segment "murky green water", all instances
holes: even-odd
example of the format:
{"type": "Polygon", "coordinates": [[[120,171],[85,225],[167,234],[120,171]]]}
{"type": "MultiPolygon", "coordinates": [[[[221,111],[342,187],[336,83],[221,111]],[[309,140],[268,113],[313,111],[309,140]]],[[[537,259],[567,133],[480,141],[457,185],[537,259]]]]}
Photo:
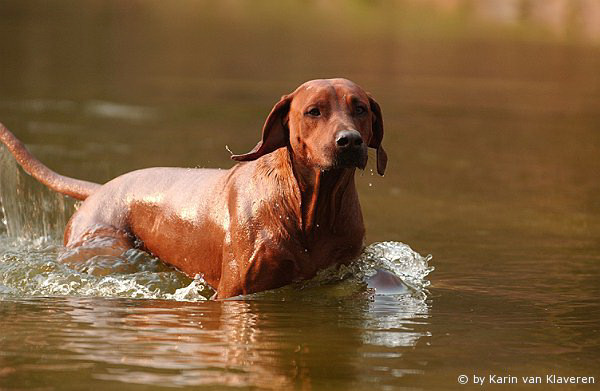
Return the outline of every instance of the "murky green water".
{"type": "MultiPolygon", "coordinates": [[[[491,386],[496,389],[570,389],[575,385],[547,384],[546,375],[595,377],[595,389],[600,382],[600,109],[600,5],[595,1],[456,1],[413,2],[160,2],[3,2],[0,6],[0,118],[43,161],[62,174],[102,182],[133,169],[154,166],[230,167],[227,148],[240,153],[253,146],[273,102],[307,79],[344,75],[371,91],[383,108],[389,164],[385,178],[372,175],[373,161],[357,179],[369,242],[405,242],[421,254],[432,254],[429,294],[420,289],[393,296],[372,295],[359,280],[326,281],[242,300],[183,302],[174,299],[200,298],[190,280],[137,254],[130,254],[137,271],[93,278],[72,274],[55,262],[58,241],[35,239],[43,234],[57,239],[73,204],[17,177],[5,158],[3,168],[2,198],[14,219],[0,228],[0,389],[141,389],[167,387],[273,389],[473,389],[473,375],[517,376],[518,383],[491,386]],[[539,386],[524,385],[521,376],[543,376],[539,386]],[[461,374],[469,376],[469,386],[457,384],[461,374]]],[[[408,271],[414,270],[402,263],[397,272],[408,271]]]]}

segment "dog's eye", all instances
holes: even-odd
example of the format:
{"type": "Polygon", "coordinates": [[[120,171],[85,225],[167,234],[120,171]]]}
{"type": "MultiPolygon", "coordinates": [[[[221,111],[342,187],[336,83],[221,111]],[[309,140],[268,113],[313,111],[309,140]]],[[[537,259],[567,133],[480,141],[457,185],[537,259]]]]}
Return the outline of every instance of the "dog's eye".
{"type": "Polygon", "coordinates": [[[361,115],[366,113],[367,111],[365,107],[361,106],[357,106],[355,109],[355,114],[357,115],[361,115]]]}
{"type": "Polygon", "coordinates": [[[317,108],[312,108],[305,114],[307,114],[311,116],[316,117],[320,116],[321,114],[320,110],[317,108]]]}

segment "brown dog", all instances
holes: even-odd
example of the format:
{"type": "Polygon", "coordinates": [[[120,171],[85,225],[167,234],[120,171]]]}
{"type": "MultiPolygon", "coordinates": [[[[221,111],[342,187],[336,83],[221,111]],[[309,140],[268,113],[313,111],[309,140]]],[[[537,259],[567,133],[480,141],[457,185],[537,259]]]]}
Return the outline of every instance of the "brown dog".
{"type": "Polygon", "coordinates": [[[376,101],[357,85],[346,79],[310,80],[282,99],[273,108],[264,125],[261,140],[250,153],[231,156],[234,160],[243,162],[228,170],[171,168],[151,168],[130,172],[101,185],[60,176],[36,160],[7,129],[0,125],[0,137],[25,170],[52,189],[80,200],[85,200],[70,220],[65,231],[64,242],[70,252],[67,258],[80,259],[99,254],[119,255],[132,247],[144,249],[191,276],[201,274],[208,283],[217,289],[219,299],[281,287],[293,281],[311,278],[319,270],[332,265],[349,263],[362,251],[365,230],[354,180],[355,168],[365,169],[367,161],[367,146],[377,150],[377,172],[383,175],[388,157],[382,147],[383,122],[380,108],[376,101]]]}

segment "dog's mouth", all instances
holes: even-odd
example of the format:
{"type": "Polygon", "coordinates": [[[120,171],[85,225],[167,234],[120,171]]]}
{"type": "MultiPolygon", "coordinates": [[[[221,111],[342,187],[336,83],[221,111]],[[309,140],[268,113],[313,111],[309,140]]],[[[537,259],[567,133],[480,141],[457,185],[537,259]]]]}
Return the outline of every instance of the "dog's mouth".
{"type": "Polygon", "coordinates": [[[341,151],[337,153],[335,158],[334,167],[339,168],[352,168],[356,167],[362,170],[366,167],[367,161],[368,156],[366,150],[362,149],[349,150],[347,151],[341,151]]]}

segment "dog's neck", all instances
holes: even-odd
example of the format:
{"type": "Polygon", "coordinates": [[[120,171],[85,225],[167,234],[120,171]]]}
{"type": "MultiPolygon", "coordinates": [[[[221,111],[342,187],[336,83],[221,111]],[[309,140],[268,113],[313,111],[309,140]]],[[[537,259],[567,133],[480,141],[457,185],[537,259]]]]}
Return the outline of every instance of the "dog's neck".
{"type": "Polygon", "coordinates": [[[336,217],[341,212],[343,196],[346,190],[349,186],[354,186],[353,175],[354,177],[354,169],[335,169],[326,171],[318,169],[302,167],[298,165],[294,167],[295,176],[300,190],[301,198],[302,224],[303,230],[307,235],[319,228],[324,228],[335,229],[336,217]]]}
{"type": "Polygon", "coordinates": [[[289,170],[295,180],[291,190],[300,196],[294,198],[299,203],[293,206],[300,220],[299,225],[306,238],[311,239],[317,231],[324,228],[335,232],[338,215],[344,212],[342,206],[344,198],[350,189],[355,192],[354,174],[355,168],[341,168],[326,170],[307,166],[298,161],[294,160],[291,152],[283,148],[273,153],[278,155],[279,165],[282,169],[289,170]]]}

